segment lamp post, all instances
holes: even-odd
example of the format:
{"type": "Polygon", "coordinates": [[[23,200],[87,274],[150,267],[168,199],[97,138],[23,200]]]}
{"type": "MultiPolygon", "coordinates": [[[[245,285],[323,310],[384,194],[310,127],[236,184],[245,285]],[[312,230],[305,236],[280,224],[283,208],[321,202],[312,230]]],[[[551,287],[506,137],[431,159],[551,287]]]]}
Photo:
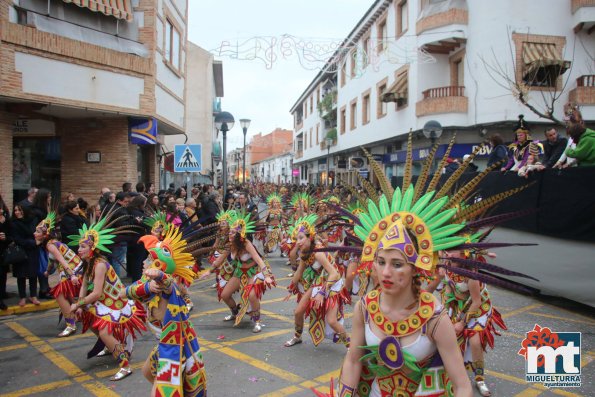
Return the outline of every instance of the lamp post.
{"type": "Polygon", "coordinates": [[[215,128],[223,133],[223,139],[222,158],[223,162],[222,166],[223,178],[222,182],[223,184],[223,199],[225,203],[225,201],[227,190],[227,168],[226,145],[226,135],[229,130],[233,128],[235,122],[234,118],[232,114],[228,112],[221,112],[216,115],[215,120],[215,128]]]}
{"type": "MultiPolygon", "coordinates": [[[[442,127],[439,122],[434,120],[429,120],[431,121],[426,122],[423,128],[423,133],[425,137],[431,141],[432,149],[436,141],[442,134],[442,127]]],[[[435,158],[431,167],[434,168],[435,164],[435,158]]]]}
{"type": "Polygon", "coordinates": [[[328,137],[326,138],[327,152],[327,170],[326,187],[328,190],[330,175],[330,148],[333,142],[333,139],[328,137]]]}
{"type": "Polygon", "coordinates": [[[243,146],[243,166],[242,170],[243,174],[242,179],[242,183],[245,183],[246,155],[246,137],[247,131],[250,125],[251,120],[249,119],[240,119],[240,123],[243,133],[243,139],[244,137],[243,146]]]}

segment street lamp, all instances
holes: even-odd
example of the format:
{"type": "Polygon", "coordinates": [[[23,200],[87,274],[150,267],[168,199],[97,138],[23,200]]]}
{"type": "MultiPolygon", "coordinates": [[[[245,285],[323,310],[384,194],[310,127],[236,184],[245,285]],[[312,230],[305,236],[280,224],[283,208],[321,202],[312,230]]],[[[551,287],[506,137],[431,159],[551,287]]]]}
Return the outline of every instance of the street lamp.
{"type": "MultiPolygon", "coordinates": [[[[431,120],[424,124],[423,133],[426,138],[431,140],[431,147],[433,148],[436,141],[442,134],[442,127],[439,121],[431,120]]],[[[433,161],[433,169],[435,161],[433,161]]]]}
{"type": "Polygon", "coordinates": [[[243,166],[242,170],[243,174],[242,179],[242,183],[245,183],[246,155],[246,137],[247,131],[250,125],[251,120],[249,119],[240,119],[241,129],[242,127],[244,140],[243,143],[243,166]]]}
{"type": "Polygon", "coordinates": [[[223,162],[222,166],[223,176],[223,199],[225,203],[227,189],[227,168],[226,145],[226,135],[229,130],[233,128],[235,122],[234,118],[232,114],[224,111],[217,114],[215,118],[215,128],[223,133],[223,151],[222,156],[223,162]]]}
{"type": "Polygon", "coordinates": [[[327,170],[326,187],[328,190],[330,175],[330,148],[333,142],[333,139],[329,137],[326,138],[327,152],[327,170]]]}

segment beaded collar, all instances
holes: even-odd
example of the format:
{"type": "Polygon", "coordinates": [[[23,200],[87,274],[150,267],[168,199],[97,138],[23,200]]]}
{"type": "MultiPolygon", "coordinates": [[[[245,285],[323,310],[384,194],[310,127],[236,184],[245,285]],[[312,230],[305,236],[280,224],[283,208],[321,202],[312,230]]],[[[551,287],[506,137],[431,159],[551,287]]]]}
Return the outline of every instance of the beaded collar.
{"type": "Polygon", "coordinates": [[[365,297],[366,308],[374,324],[385,334],[401,337],[415,333],[422,328],[434,314],[436,306],[434,298],[432,294],[424,291],[421,292],[419,298],[419,306],[417,310],[406,318],[397,322],[393,322],[386,318],[380,309],[380,301],[379,303],[380,294],[380,290],[373,290],[365,297]]]}

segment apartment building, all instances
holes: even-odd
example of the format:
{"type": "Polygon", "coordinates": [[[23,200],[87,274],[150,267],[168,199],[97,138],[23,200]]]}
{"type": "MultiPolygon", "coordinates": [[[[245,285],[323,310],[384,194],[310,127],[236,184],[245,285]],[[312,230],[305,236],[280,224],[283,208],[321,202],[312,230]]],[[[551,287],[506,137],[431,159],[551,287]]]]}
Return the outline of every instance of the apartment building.
{"type": "Polygon", "coordinates": [[[160,171],[165,152],[162,148],[166,136],[185,134],[188,128],[188,45],[187,40],[188,0],[122,0],[118,1],[44,0],[0,0],[0,66],[3,72],[0,76],[0,144],[0,191],[7,202],[23,198],[30,185],[50,188],[57,199],[64,192],[73,191],[93,204],[102,186],[118,189],[124,181],[159,183],[160,171]]]}
{"type": "MultiPolygon", "coordinates": [[[[456,132],[456,142],[450,157],[460,157],[470,152],[491,133],[500,132],[506,141],[512,141],[514,126],[520,113],[533,125],[534,138],[543,139],[544,126],[552,121],[537,116],[517,100],[509,86],[522,81],[523,95],[544,114],[551,112],[555,118],[562,121],[562,105],[569,100],[578,102],[588,123],[595,121],[595,80],[593,58],[595,43],[595,0],[544,0],[487,2],[459,0],[377,0],[357,23],[338,49],[299,97],[290,110],[294,118],[294,166],[300,182],[321,183],[335,175],[348,183],[357,183],[357,175],[374,178],[360,147],[365,147],[383,167],[388,176],[402,175],[407,135],[411,129],[414,133],[414,160],[421,162],[427,155],[432,142],[421,134],[427,121],[437,121],[442,127],[440,154],[456,132]],[[555,107],[551,107],[551,98],[555,98],[555,107]]],[[[490,150],[481,150],[477,163],[488,157],[490,150]]]]}
{"type": "Polygon", "coordinates": [[[252,163],[252,168],[251,173],[255,182],[273,183],[278,184],[292,183],[294,180],[292,172],[293,166],[293,160],[292,143],[289,143],[286,147],[284,152],[280,154],[276,154],[272,156],[259,161],[252,163]]]}

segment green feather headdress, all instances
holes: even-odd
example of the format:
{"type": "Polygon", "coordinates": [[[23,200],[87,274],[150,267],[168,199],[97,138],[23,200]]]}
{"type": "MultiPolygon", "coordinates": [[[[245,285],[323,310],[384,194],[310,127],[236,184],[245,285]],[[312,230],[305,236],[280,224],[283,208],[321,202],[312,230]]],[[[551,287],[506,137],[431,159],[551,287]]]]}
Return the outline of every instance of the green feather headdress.
{"type": "Polygon", "coordinates": [[[247,234],[255,232],[255,222],[251,218],[251,213],[237,212],[234,211],[230,220],[230,228],[234,230],[239,233],[242,238],[245,238],[247,234]]]}
{"type": "Polygon", "coordinates": [[[221,211],[217,214],[216,218],[218,222],[226,222],[231,225],[233,219],[237,216],[237,214],[235,210],[224,210],[226,211],[221,211]]]}
{"type": "Polygon", "coordinates": [[[165,212],[157,211],[148,217],[144,220],[144,224],[150,227],[152,232],[156,232],[159,227],[163,228],[160,234],[162,237],[166,234],[170,227],[170,225],[167,221],[165,212]]]}
{"type": "Polygon", "coordinates": [[[314,237],[316,232],[315,227],[316,221],[318,220],[318,216],[315,214],[310,214],[300,218],[295,222],[295,226],[291,232],[292,238],[294,234],[297,239],[297,233],[302,232],[310,236],[310,237],[314,237]]]}
{"type": "Polygon", "coordinates": [[[76,247],[81,243],[87,243],[93,250],[96,249],[103,252],[111,253],[111,250],[106,246],[113,244],[116,235],[112,232],[116,231],[116,228],[106,227],[107,223],[107,217],[106,217],[89,226],[83,223],[83,227],[79,230],[79,235],[72,235],[68,236],[71,241],[68,245],[76,247]]]}
{"type": "Polygon", "coordinates": [[[50,211],[48,214],[36,227],[43,235],[48,235],[55,227],[56,214],[54,211],[50,211]]]}
{"type": "Polygon", "coordinates": [[[279,203],[280,204],[282,203],[282,199],[280,195],[276,193],[272,193],[267,197],[266,201],[267,205],[271,206],[274,201],[275,201],[279,203]]]}
{"type": "Polygon", "coordinates": [[[290,203],[292,207],[297,209],[301,202],[302,208],[308,210],[312,202],[312,200],[310,196],[306,193],[304,192],[300,192],[302,193],[296,193],[293,195],[290,203]]]}

